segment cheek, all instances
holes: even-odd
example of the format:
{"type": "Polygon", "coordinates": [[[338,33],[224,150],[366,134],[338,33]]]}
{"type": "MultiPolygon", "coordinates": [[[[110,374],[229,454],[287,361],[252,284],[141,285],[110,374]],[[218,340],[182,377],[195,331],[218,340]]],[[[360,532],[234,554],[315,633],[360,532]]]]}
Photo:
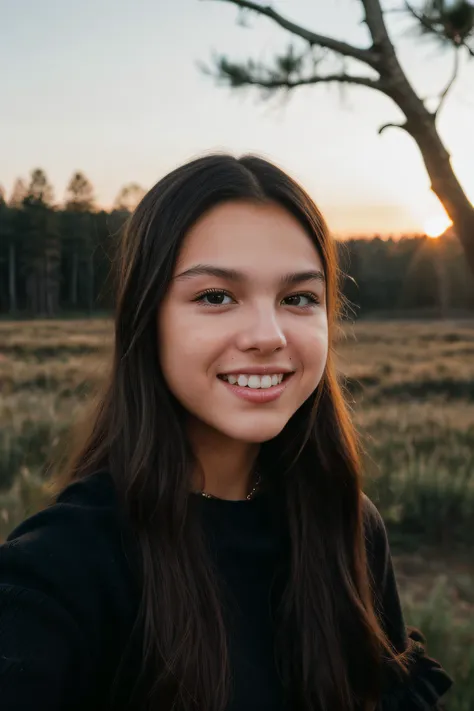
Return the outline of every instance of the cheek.
{"type": "Polygon", "coordinates": [[[305,355],[303,375],[303,379],[306,373],[312,389],[318,386],[325,371],[328,354],[328,347],[327,340],[320,338],[314,340],[312,347],[305,355]]]}
{"type": "Polygon", "coordinates": [[[215,328],[208,328],[197,317],[191,318],[177,310],[164,310],[158,325],[158,348],[160,363],[164,376],[172,390],[193,387],[194,390],[202,377],[206,376],[222,349],[222,345],[215,328]]]}
{"type": "Polygon", "coordinates": [[[302,366],[302,384],[305,390],[312,392],[318,387],[324,374],[326,367],[328,355],[328,341],[327,334],[319,333],[317,335],[306,339],[302,348],[300,355],[302,366]]]}
{"type": "Polygon", "coordinates": [[[163,375],[168,385],[173,392],[175,391],[174,382],[179,379],[181,370],[183,370],[183,361],[188,360],[182,346],[186,347],[186,340],[179,335],[183,332],[175,313],[173,309],[165,306],[162,309],[157,321],[157,338],[158,342],[157,346],[159,361],[163,375]]]}
{"type": "Polygon", "coordinates": [[[309,325],[303,324],[302,328],[298,329],[298,332],[293,334],[293,342],[296,347],[299,358],[305,371],[317,373],[323,370],[327,361],[328,349],[328,331],[327,322],[325,319],[315,324],[309,325]]]}

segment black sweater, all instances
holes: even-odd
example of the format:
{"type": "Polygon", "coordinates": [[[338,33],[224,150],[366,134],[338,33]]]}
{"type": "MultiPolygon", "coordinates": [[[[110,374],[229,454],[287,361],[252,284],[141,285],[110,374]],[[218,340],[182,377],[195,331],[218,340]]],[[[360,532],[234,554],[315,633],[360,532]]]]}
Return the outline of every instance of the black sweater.
{"type": "MultiPolygon", "coordinates": [[[[120,673],[119,700],[112,709],[139,711],[141,704],[129,694],[140,668],[140,639],[133,641],[132,627],[138,611],[139,591],[126,526],[117,504],[113,483],[107,472],[98,472],[88,479],[69,485],[51,506],[21,523],[0,547],[0,707],[2,711],[106,711],[111,680],[127,641],[132,652],[120,673]]],[[[272,627],[268,607],[270,586],[281,554],[282,539],[272,523],[264,492],[250,501],[225,501],[199,497],[199,506],[203,506],[203,519],[217,570],[236,600],[239,616],[228,631],[234,691],[228,711],[280,711],[283,707],[281,687],[274,662],[272,627]]],[[[384,523],[374,505],[366,498],[369,561],[382,602],[385,627],[395,647],[403,648],[408,638],[401,610],[384,523]]],[[[389,691],[381,707],[385,711],[418,711],[438,708],[438,699],[453,683],[438,663],[425,655],[422,644],[418,644],[409,681],[389,691]]]]}

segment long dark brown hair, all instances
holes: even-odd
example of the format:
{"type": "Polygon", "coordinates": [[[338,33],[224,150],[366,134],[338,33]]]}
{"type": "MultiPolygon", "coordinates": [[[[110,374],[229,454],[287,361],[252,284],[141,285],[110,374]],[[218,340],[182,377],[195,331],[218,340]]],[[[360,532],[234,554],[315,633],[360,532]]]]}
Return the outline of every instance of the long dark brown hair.
{"type": "Polygon", "coordinates": [[[146,194],[125,226],[114,270],[116,287],[114,355],[109,374],[79,446],[71,453],[63,481],[69,483],[107,467],[138,543],[142,595],[137,621],[143,638],[143,667],[148,683],[149,708],[158,711],[224,711],[229,695],[230,673],[225,630],[218,589],[196,519],[190,514],[189,495],[193,457],[186,435],[182,409],[170,391],[160,370],[157,339],[157,313],[166,294],[184,235],[204,212],[225,201],[246,200],[278,203],[298,218],[320,254],[326,275],[330,349],[324,375],[316,391],[295,414],[279,436],[262,447],[267,461],[280,471],[290,543],[289,572],[281,602],[277,653],[282,677],[292,708],[304,711],[345,711],[374,709],[380,694],[383,666],[387,660],[403,673],[406,658],[391,648],[375,612],[364,539],[364,515],[359,444],[334,366],[333,345],[341,304],[336,246],[319,211],[305,191],[279,168],[256,156],[235,157],[217,154],[197,159],[169,173],[146,194]]]}

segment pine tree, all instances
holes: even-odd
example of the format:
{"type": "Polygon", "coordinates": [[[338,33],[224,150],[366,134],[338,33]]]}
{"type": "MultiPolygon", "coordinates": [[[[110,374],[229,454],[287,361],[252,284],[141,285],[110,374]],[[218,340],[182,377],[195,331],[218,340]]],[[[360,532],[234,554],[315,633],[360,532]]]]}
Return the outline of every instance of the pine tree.
{"type": "Polygon", "coordinates": [[[22,252],[22,271],[26,278],[26,288],[29,311],[35,316],[52,317],[56,315],[59,309],[60,273],[61,246],[57,216],[53,203],[53,190],[44,171],[36,168],[32,173],[23,203],[22,217],[25,239],[25,248],[22,252]]]}
{"type": "Polygon", "coordinates": [[[79,301],[79,288],[81,272],[81,267],[83,273],[85,266],[84,280],[89,312],[92,312],[94,297],[94,223],[91,213],[95,211],[95,202],[93,186],[84,174],[76,172],[71,178],[66,191],[65,210],[63,217],[64,235],[67,246],[67,258],[70,265],[69,300],[71,307],[77,308],[79,301]]]}

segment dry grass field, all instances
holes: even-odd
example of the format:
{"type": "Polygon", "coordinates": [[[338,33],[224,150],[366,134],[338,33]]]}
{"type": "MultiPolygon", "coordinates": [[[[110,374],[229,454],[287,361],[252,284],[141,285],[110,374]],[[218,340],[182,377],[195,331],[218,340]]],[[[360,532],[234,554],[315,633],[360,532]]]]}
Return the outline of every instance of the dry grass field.
{"type": "MultiPolygon", "coordinates": [[[[457,687],[448,708],[457,711],[474,708],[474,322],[368,322],[344,326],[336,347],[338,364],[345,381],[355,420],[366,450],[365,489],[378,506],[387,524],[407,620],[424,628],[431,650],[456,677],[457,687]]],[[[50,491],[44,476],[44,461],[61,444],[71,424],[79,416],[92,387],[101,381],[112,344],[111,322],[104,319],[68,321],[0,322],[0,538],[26,515],[44,504],[50,491]]]]}

